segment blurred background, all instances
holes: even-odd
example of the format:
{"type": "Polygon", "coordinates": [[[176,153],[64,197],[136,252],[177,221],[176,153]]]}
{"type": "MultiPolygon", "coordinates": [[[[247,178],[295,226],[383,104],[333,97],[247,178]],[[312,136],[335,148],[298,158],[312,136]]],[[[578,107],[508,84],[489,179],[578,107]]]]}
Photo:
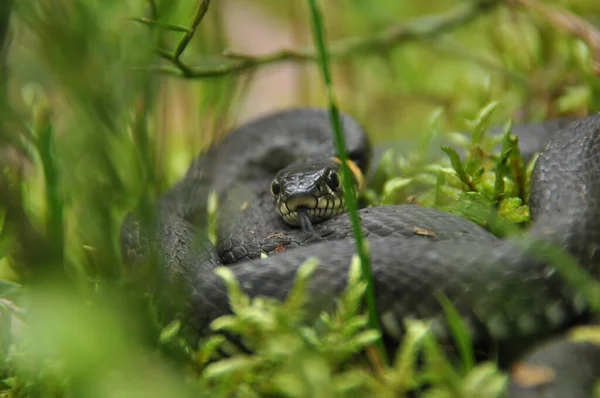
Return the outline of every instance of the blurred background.
{"type": "MultiPolygon", "coordinates": [[[[0,352],[0,396],[59,396],[67,390],[74,396],[174,396],[188,392],[176,360],[165,361],[151,348],[161,331],[149,313],[143,292],[129,288],[118,245],[119,224],[125,213],[165,191],[182,176],[194,156],[233,127],[265,113],[293,106],[326,106],[324,84],[312,59],[311,17],[305,1],[233,0],[212,1],[180,59],[172,55],[201,2],[189,0],[90,1],[7,0],[0,6],[2,43],[0,135],[2,232],[0,236],[0,352]],[[15,347],[12,339],[24,329],[37,331],[23,346],[15,347]],[[57,352],[73,361],[53,362],[57,352]],[[26,306],[34,314],[28,322],[23,321],[26,306]],[[23,286],[36,286],[25,297],[23,286]],[[118,362],[122,373],[112,373],[118,362]]],[[[378,146],[415,142],[430,129],[434,114],[440,131],[468,131],[468,123],[490,102],[497,101],[490,124],[531,122],[562,117],[581,117],[600,110],[600,3],[596,0],[506,0],[502,1],[446,0],[329,0],[320,2],[332,55],[334,89],[341,109],[361,122],[378,146]]]]}
{"type": "MultiPolygon", "coordinates": [[[[396,40],[384,40],[346,53],[334,62],[334,86],[341,108],[362,122],[375,140],[388,137],[417,135],[426,128],[429,116],[438,108],[446,110],[441,130],[462,129],[461,121],[474,115],[489,101],[500,101],[494,118],[499,122],[511,117],[517,122],[541,120],[565,115],[580,116],[598,108],[598,85],[592,62],[598,62],[598,37],[576,23],[586,22],[594,26],[600,17],[600,5],[591,0],[533,1],[507,1],[464,18],[460,14],[477,2],[438,0],[428,2],[382,1],[376,5],[360,0],[331,0],[322,4],[329,41],[347,43],[354,39],[382,37],[393,31],[406,29],[412,37],[396,40]],[[450,21],[446,29],[431,29],[439,20],[450,21]],[[571,22],[568,15],[580,16],[581,21],[571,22]]],[[[143,79],[150,78],[144,71],[145,67],[169,63],[152,54],[153,47],[171,51],[182,34],[159,29],[152,31],[127,17],[149,17],[148,6],[141,1],[70,4],[59,5],[52,15],[29,15],[28,2],[23,1],[21,19],[14,17],[10,58],[10,102],[23,111],[33,88],[42,88],[56,106],[66,106],[66,111],[57,112],[57,123],[67,123],[62,116],[70,110],[64,87],[57,87],[61,78],[68,87],[78,84],[96,85],[125,101],[119,93],[131,93],[143,79]]],[[[153,75],[151,80],[157,91],[152,98],[152,133],[157,137],[158,161],[165,163],[168,182],[178,177],[209,137],[217,136],[231,127],[267,112],[291,106],[325,104],[325,92],[314,62],[292,61],[267,64],[235,73],[205,78],[178,79],[166,74],[153,75]]],[[[227,51],[255,57],[265,56],[283,50],[301,51],[312,46],[310,22],[306,3],[296,2],[223,0],[210,5],[210,10],[182,57],[186,64],[202,70],[212,70],[229,60],[221,55],[227,51]]],[[[162,22],[187,26],[198,3],[180,1],[156,1],[156,17],[162,22]]]]}

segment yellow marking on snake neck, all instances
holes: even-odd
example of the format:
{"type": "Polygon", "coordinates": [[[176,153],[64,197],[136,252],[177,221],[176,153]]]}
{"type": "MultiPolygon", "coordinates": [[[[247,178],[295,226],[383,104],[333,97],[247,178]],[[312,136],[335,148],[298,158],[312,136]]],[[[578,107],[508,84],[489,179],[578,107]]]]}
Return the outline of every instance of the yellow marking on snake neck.
{"type": "MultiPolygon", "coordinates": [[[[348,159],[346,163],[351,171],[356,183],[358,192],[362,191],[364,187],[364,176],[362,172],[358,166],[352,160],[348,159]]],[[[339,165],[342,163],[339,158],[334,156],[332,159],[333,162],[339,165]]]]}

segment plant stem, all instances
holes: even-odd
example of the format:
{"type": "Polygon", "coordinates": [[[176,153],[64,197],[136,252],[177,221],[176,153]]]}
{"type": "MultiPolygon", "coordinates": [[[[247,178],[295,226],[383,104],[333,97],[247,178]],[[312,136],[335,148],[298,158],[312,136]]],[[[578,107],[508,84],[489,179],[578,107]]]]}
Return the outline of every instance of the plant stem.
{"type": "MultiPolygon", "coordinates": [[[[361,264],[361,276],[366,284],[366,298],[368,313],[369,327],[380,331],[379,321],[370,260],[366,241],[361,229],[360,219],[358,215],[358,208],[351,170],[347,164],[348,156],[340,115],[333,90],[333,85],[329,65],[329,61],[325,41],[325,35],[321,12],[315,0],[308,0],[312,16],[313,36],[318,53],[318,62],[328,95],[329,111],[336,149],[341,160],[342,179],[344,194],[350,216],[358,254],[361,264]]],[[[379,340],[379,348],[383,358],[387,358],[383,342],[379,340]]]]}
{"type": "Polygon", "coordinates": [[[183,37],[180,40],[173,52],[171,61],[180,68],[183,73],[187,73],[185,72],[188,71],[188,67],[179,59],[193,37],[195,33],[197,28],[208,10],[210,0],[200,0],[197,7],[191,22],[190,26],[190,30],[184,33],[183,37]]]}
{"type": "MultiPolygon", "coordinates": [[[[327,47],[331,59],[343,59],[371,53],[384,54],[391,51],[402,44],[431,38],[454,28],[463,26],[480,16],[490,11],[497,5],[503,2],[498,0],[478,0],[458,7],[445,14],[435,15],[419,18],[408,24],[398,24],[375,34],[361,37],[350,38],[329,43],[327,47]]],[[[215,67],[197,67],[183,63],[179,57],[181,53],[193,35],[207,8],[209,1],[203,0],[196,11],[190,31],[186,33],[173,53],[165,57],[165,50],[158,50],[173,66],[159,65],[144,69],[153,72],[187,78],[203,78],[218,77],[238,73],[264,65],[274,64],[291,61],[298,62],[312,62],[317,60],[317,55],[313,49],[283,49],[262,56],[225,53],[221,55],[222,61],[215,67]],[[205,3],[205,9],[200,8],[205,3]]]]}

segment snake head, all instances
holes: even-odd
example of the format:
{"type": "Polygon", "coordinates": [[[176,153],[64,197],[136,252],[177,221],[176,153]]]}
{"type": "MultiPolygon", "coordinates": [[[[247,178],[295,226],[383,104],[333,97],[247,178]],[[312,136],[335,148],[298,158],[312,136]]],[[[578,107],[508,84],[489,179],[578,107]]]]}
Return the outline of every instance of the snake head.
{"type": "Polygon", "coordinates": [[[301,227],[305,230],[311,230],[313,224],[327,220],[345,211],[346,207],[342,191],[342,180],[339,161],[335,158],[331,159],[319,160],[309,159],[299,161],[279,171],[271,183],[271,192],[274,198],[276,211],[288,225],[301,227]]]}

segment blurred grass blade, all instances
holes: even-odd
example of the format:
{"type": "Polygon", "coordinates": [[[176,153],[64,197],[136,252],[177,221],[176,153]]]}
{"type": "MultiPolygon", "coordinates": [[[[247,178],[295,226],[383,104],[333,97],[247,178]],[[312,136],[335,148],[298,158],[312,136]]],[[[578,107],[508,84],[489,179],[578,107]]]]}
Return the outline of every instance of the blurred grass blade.
{"type": "Polygon", "coordinates": [[[472,337],[466,324],[450,300],[444,294],[438,294],[437,299],[441,304],[444,311],[449,329],[453,337],[462,361],[464,374],[469,372],[475,367],[475,356],[473,350],[472,337]]]}

